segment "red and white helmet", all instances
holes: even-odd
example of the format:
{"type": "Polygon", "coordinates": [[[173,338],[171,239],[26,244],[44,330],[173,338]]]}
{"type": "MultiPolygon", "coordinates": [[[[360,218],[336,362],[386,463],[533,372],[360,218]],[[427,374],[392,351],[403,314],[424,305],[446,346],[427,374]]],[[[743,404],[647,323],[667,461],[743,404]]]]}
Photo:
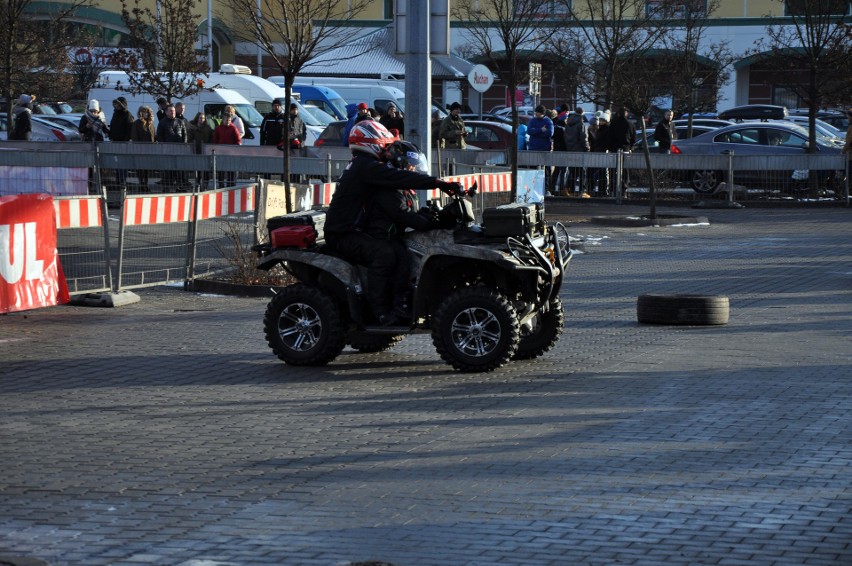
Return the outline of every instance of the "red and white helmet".
{"type": "Polygon", "coordinates": [[[348,139],[350,148],[354,151],[360,151],[365,152],[378,159],[385,159],[385,148],[395,140],[394,136],[381,124],[373,120],[362,120],[354,125],[351,131],[348,139]]]}

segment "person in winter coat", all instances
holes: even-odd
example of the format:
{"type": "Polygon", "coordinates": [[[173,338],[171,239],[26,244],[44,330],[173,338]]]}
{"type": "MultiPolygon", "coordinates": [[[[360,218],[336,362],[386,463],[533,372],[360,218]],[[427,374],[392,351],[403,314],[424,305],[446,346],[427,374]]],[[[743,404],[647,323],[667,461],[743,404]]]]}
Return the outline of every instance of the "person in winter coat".
{"type": "MultiPolygon", "coordinates": [[[[225,112],[220,123],[213,132],[212,140],[214,144],[238,145],[242,145],[242,137],[237,127],[233,124],[231,115],[225,112]]],[[[236,184],[236,171],[229,171],[226,176],[228,185],[231,186],[236,184]]],[[[220,173],[220,182],[225,178],[220,173]]]]}
{"type": "Polygon", "coordinates": [[[32,103],[34,96],[22,94],[13,109],[12,114],[13,125],[10,129],[7,139],[9,140],[30,141],[32,137],[32,103]]]}
{"type": "MultiPolygon", "coordinates": [[[[169,104],[165,109],[163,118],[159,121],[156,131],[156,138],[158,142],[165,143],[185,143],[189,140],[185,120],[177,118],[175,105],[169,104]]],[[[183,176],[181,171],[163,171],[163,182],[168,185],[177,186],[181,184],[183,180],[183,176]]]]}
{"type": "MultiPolygon", "coordinates": [[[[126,98],[122,97],[117,97],[113,102],[113,115],[110,121],[109,129],[110,141],[119,142],[126,142],[131,140],[133,124],[134,120],[132,114],[128,111],[126,98]]],[[[127,170],[123,169],[115,170],[117,184],[121,187],[126,186],[127,170]]]]}
{"type": "Polygon", "coordinates": [[[283,111],[283,101],[279,97],[273,100],[271,112],[265,115],[260,128],[260,145],[266,145],[277,146],[282,139],[282,135],[287,121],[287,117],[283,111]]]}
{"type": "Polygon", "coordinates": [[[125,97],[120,96],[113,101],[113,115],[109,125],[109,132],[110,140],[120,142],[130,141],[132,137],[132,131],[134,120],[132,114],[128,111],[127,101],[125,97]]]}
{"type": "Polygon", "coordinates": [[[545,111],[544,106],[540,105],[535,108],[533,118],[530,119],[527,125],[527,131],[529,138],[528,149],[531,151],[552,151],[552,139],[554,131],[554,126],[552,120],[545,115],[545,111]]]}
{"type": "MultiPolygon", "coordinates": [[[[580,107],[576,107],[575,112],[568,116],[564,133],[564,141],[567,152],[591,152],[588,126],[585,120],[584,110],[580,107]]],[[[582,167],[570,167],[566,181],[566,187],[569,192],[579,191],[584,192],[586,183],[585,172],[582,167]]]]}
{"type": "Polygon", "coordinates": [[[298,107],[295,103],[291,103],[289,110],[289,121],[288,140],[289,148],[295,152],[297,152],[304,146],[307,135],[305,123],[298,115],[298,107]]]}
{"type": "MultiPolygon", "coordinates": [[[[136,143],[154,143],[156,140],[156,133],[154,125],[154,115],[153,110],[148,106],[144,105],[139,108],[137,114],[137,118],[134,122],[131,132],[131,142],[136,143]]],[[[136,172],[138,179],[143,191],[148,191],[149,174],[148,170],[141,169],[137,169],[136,172]]]]}
{"type": "MultiPolygon", "coordinates": [[[[209,144],[212,140],[214,130],[210,126],[204,112],[198,112],[193,119],[187,122],[188,142],[193,145],[195,154],[199,155],[202,154],[204,144],[209,144]]],[[[209,171],[196,171],[195,175],[199,185],[203,189],[209,181],[209,171]]]]}
{"type": "Polygon", "coordinates": [[[466,149],[466,139],[467,133],[464,122],[460,115],[461,111],[461,106],[458,102],[454,102],[450,107],[450,113],[442,121],[439,130],[439,138],[444,140],[444,147],[450,149],[466,149]]]}
{"type": "MultiPolygon", "coordinates": [[[[596,117],[597,123],[594,128],[589,130],[590,138],[591,148],[592,152],[607,153],[609,144],[609,125],[611,114],[609,110],[596,112],[596,117]]],[[[605,168],[595,169],[592,173],[592,187],[594,192],[598,192],[607,193],[609,184],[609,170],[605,168]]]]}
{"type": "Polygon", "coordinates": [[[14,107],[12,113],[12,126],[9,131],[7,139],[11,140],[28,141],[32,140],[32,115],[34,95],[30,95],[22,94],[19,98],[14,107]]]}
{"type": "Polygon", "coordinates": [[[668,154],[671,150],[672,142],[677,139],[676,130],[672,121],[673,117],[673,110],[667,110],[664,114],[663,119],[657,125],[653,137],[657,144],[659,152],[668,154]]]}
{"type": "MultiPolygon", "coordinates": [[[[550,116],[554,125],[554,132],[552,140],[554,152],[566,152],[564,135],[566,122],[568,115],[567,113],[558,114],[555,110],[550,110],[550,116]]],[[[566,178],[567,168],[564,166],[554,166],[551,176],[551,193],[558,194],[562,192],[566,183],[566,178]]]]}
{"type": "Polygon", "coordinates": [[[365,102],[362,102],[356,105],[352,104],[347,105],[348,120],[343,132],[343,145],[348,147],[350,133],[356,123],[366,119],[370,119],[369,108],[365,102]]]}
{"type": "Polygon", "coordinates": [[[634,123],[628,119],[628,112],[627,108],[621,108],[614,116],[610,125],[608,138],[609,142],[608,148],[610,152],[616,152],[620,150],[627,152],[631,151],[636,142],[636,127],[634,123]]]}
{"type": "Polygon", "coordinates": [[[402,139],[404,134],[404,120],[401,113],[399,112],[394,104],[390,103],[387,107],[385,114],[378,120],[390,131],[396,130],[400,139],[402,139]]]}
{"type": "MultiPolygon", "coordinates": [[[[636,142],[636,127],[634,123],[628,119],[628,112],[627,108],[621,108],[614,116],[608,131],[609,151],[614,152],[621,150],[626,153],[630,153],[636,142]]],[[[622,177],[622,185],[621,189],[624,194],[629,186],[629,169],[624,169],[622,177]]]]}
{"type": "Polygon", "coordinates": [[[379,123],[371,120],[364,120],[353,127],[349,141],[353,157],[340,177],[327,212],[325,227],[326,244],[345,259],[367,266],[367,296],[373,313],[380,325],[389,326],[402,322],[393,312],[391,287],[393,283],[396,264],[396,256],[390,243],[368,235],[363,231],[364,221],[363,207],[378,191],[395,191],[402,187],[412,190],[437,188],[451,194],[458,194],[462,189],[458,183],[446,182],[425,174],[393,168],[386,164],[388,157],[388,146],[395,141],[391,133],[379,123]]]}
{"type": "Polygon", "coordinates": [[[82,136],[84,141],[105,141],[105,135],[109,136],[110,130],[106,123],[105,115],[100,109],[99,100],[93,99],[88,102],[87,110],[81,118],[78,127],[78,131],[82,136]]]}

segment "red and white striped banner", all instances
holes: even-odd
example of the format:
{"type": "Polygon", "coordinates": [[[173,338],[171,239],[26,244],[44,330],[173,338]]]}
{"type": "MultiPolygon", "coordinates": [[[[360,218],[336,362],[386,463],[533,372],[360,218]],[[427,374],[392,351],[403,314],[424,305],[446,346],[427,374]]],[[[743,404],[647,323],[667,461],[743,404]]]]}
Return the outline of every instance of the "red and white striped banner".
{"type": "MultiPolygon", "coordinates": [[[[193,194],[177,194],[175,195],[147,196],[128,196],[125,201],[123,220],[125,226],[145,225],[192,221],[193,215],[193,194]]],[[[244,187],[207,192],[199,194],[199,220],[241,213],[254,210],[255,185],[244,187]]]]}
{"type": "Polygon", "coordinates": [[[56,219],[56,223],[57,229],[98,227],[103,226],[102,221],[101,207],[103,202],[101,197],[55,197],[53,202],[56,219]]]}
{"type": "Polygon", "coordinates": [[[511,173],[495,173],[493,174],[482,174],[479,188],[479,192],[486,193],[511,192],[511,173]]]}
{"type": "Polygon", "coordinates": [[[255,185],[231,189],[226,189],[215,191],[207,192],[199,194],[200,203],[199,208],[199,220],[207,219],[222,216],[232,215],[254,210],[255,204],[255,185]]]}
{"type": "Polygon", "coordinates": [[[332,196],[336,188],[336,183],[325,183],[321,184],[313,184],[313,206],[322,205],[326,205],[330,204],[332,196]]]}

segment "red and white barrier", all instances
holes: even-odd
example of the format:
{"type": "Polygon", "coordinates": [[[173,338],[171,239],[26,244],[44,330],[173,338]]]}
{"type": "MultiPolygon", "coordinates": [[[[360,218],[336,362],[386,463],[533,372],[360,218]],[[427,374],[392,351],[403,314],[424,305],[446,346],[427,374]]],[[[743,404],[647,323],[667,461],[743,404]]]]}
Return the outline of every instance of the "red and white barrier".
{"type": "Polygon", "coordinates": [[[103,198],[94,197],[56,197],[53,203],[55,213],[57,229],[100,227],[103,225],[102,218],[102,207],[104,204],[103,198]]]}
{"type": "Polygon", "coordinates": [[[199,194],[200,203],[198,220],[202,220],[221,216],[225,216],[237,214],[245,212],[253,211],[255,207],[255,185],[231,189],[226,189],[199,194]]]}
{"type": "Polygon", "coordinates": [[[313,206],[323,205],[324,206],[330,204],[332,196],[336,188],[336,183],[325,183],[321,184],[313,184],[313,206]]]}
{"type": "Polygon", "coordinates": [[[490,193],[511,192],[511,173],[499,173],[497,174],[482,174],[479,186],[479,192],[486,193],[490,193]]]}
{"type": "MultiPolygon", "coordinates": [[[[193,194],[177,194],[175,195],[145,196],[128,196],[125,201],[123,218],[124,226],[146,225],[176,222],[190,222],[193,218],[193,194]]],[[[253,211],[255,207],[255,185],[214,191],[199,194],[199,220],[253,211]]]]}

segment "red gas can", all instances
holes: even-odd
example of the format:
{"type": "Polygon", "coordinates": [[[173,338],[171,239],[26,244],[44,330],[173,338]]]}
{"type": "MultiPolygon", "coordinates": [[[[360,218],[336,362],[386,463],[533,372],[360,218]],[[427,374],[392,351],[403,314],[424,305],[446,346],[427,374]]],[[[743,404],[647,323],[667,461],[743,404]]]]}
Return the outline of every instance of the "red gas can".
{"type": "Polygon", "coordinates": [[[301,225],[297,226],[286,226],[280,227],[271,231],[271,242],[273,249],[290,247],[305,248],[316,244],[317,233],[314,227],[309,225],[301,225]]]}

